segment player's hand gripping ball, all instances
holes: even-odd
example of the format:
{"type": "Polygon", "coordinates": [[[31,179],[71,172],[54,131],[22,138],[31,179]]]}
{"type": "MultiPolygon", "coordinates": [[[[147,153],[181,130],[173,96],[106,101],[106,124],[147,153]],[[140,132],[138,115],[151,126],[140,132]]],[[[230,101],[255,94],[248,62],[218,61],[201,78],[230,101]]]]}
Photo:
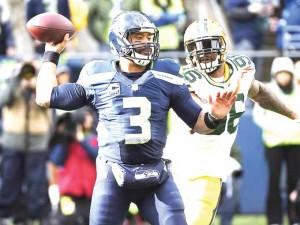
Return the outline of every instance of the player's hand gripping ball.
{"type": "Polygon", "coordinates": [[[64,37],[68,32],[70,38],[71,38],[75,35],[76,31],[75,27],[69,19],[60,14],[47,12],[48,13],[45,13],[39,14],[32,18],[27,22],[26,27],[31,36],[43,43],[54,43],[54,44],[62,42],[62,41],[64,37]]]}

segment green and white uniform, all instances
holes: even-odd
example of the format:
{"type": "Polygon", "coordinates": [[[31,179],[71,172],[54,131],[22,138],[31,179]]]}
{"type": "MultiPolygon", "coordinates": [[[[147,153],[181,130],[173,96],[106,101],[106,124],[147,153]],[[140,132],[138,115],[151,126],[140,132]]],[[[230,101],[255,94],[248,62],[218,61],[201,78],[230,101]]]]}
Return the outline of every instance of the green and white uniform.
{"type": "Polygon", "coordinates": [[[218,92],[222,93],[235,90],[239,82],[239,91],[235,102],[229,113],[223,120],[218,128],[208,135],[196,134],[190,134],[190,129],[177,117],[175,113],[170,112],[170,128],[164,157],[172,160],[172,170],[178,186],[185,202],[187,216],[189,224],[209,224],[213,217],[220,196],[221,184],[221,179],[224,181],[228,173],[230,159],[229,155],[237,133],[239,119],[245,111],[245,105],[249,89],[255,74],[255,67],[252,61],[246,55],[233,55],[226,58],[224,77],[215,79],[210,77],[206,73],[187,66],[182,68],[184,77],[192,92],[193,90],[199,98],[201,107],[206,111],[210,111],[209,96],[215,97],[218,92]]]}

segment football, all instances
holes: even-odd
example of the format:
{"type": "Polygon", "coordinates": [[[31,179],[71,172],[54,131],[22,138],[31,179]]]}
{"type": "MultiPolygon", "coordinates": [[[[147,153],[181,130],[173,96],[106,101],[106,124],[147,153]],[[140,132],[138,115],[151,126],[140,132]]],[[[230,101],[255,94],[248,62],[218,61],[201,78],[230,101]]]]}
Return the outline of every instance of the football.
{"type": "Polygon", "coordinates": [[[59,43],[63,40],[64,36],[68,33],[70,38],[71,38],[75,35],[76,31],[75,27],[69,19],[60,14],[47,12],[48,13],[45,13],[39,14],[32,18],[27,22],[26,27],[31,36],[41,42],[46,43],[55,43],[53,44],[59,43]]]}

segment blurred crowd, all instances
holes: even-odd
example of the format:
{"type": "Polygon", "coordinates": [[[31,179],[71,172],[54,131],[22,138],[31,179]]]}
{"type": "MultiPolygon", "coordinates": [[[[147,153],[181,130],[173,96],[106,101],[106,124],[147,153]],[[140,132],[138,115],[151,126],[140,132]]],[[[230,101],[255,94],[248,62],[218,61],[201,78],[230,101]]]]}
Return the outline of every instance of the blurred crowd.
{"type": "MultiPolygon", "coordinates": [[[[111,54],[107,34],[111,19],[120,12],[126,10],[138,10],[146,13],[159,29],[161,51],[172,56],[172,52],[183,52],[183,33],[193,19],[202,18],[197,9],[204,4],[218,7],[230,32],[230,37],[233,44],[231,51],[253,53],[251,56],[256,65],[256,79],[266,82],[278,82],[274,89],[283,93],[283,97],[289,97],[300,88],[300,55],[296,55],[300,47],[300,42],[297,38],[300,32],[300,0],[220,0],[216,1],[176,0],[58,0],[54,1],[38,0],[0,0],[0,106],[1,110],[0,175],[0,225],[17,224],[21,225],[58,224],[87,224],[92,190],[96,175],[95,162],[98,150],[95,124],[97,117],[91,109],[83,108],[70,112],[40,108],[35,102],[35,83],[45,45],[30,37],[24,29],[26,22],[36,15],[46,12],[58,12],[71,20],[76,28],[77,34],[68,44],[65,57],[61,57],[57,73],[59,83],[76,82],[83,60],[79,56],[90,52],[111,54]],[[254,53],[272,49],[277,54],[268,58],[285,57],[282,61],[276,63],[282,66],[271,71],[271,63],[266,70],[267,58],[254,53]],[[21,42],[28,47],[21,51],[19,37],[20,32],[28,36],[28,42],[21,42]],[[22,5],[23,12],[16,16],[15,5],[22,5]],[[281,71],[287,72],[286,78],[278,78],[281,71]],[[73,59],[68,53],[79,53],[73,59]],[[24,20],[19,21],[21,14],[24,20]]],[[[269,145],[267,119],[262,116],[268,116],[261,111],[256,120],[266,134],[264,141],[268,152],[267,157],[271,173],[272,188],[278,186],[280,181],[280,171],[275,170],[285,159],[289,163],[291,158],[295,160],[289,171],[293,181],[289,181],[290,204],[295,203],[300,204],[299,196],[300,170],[296,165],[300,165],[300,152],[287,156],[283,154],[300,143],[291,145],[284,141],[269,145]],[[288,149],[282,148],[287,143],[288,149]],[[280,155],[277,147],[282,151],[280,155]],[[272,156],[274,152],[279,155],[272,156]]],[[[276,201],[279,189],[269,191],[267,214],[271,221],[281,206],[281,200],[276,201]]],[[[136,207],[131,205],[125,225],[133,224],[140,225],[145,224],[136,207]]],[[[282,118],[270,118],[271,124],[277,123],[282,118]]],[[[234,208],[229,214],[230,221],[238,209],[234,208]]],[[[290,138],[292,130],[288,130],[284,135],[290,138]]],[[[211,8],[211,17],[217,17],[213,12],[217,9],[211,8]]],[[[228,189],[224,193],[223,202],[228,196],[228,189]]],[[[184,64],[184,56],[178,59],[184,64]]]]}

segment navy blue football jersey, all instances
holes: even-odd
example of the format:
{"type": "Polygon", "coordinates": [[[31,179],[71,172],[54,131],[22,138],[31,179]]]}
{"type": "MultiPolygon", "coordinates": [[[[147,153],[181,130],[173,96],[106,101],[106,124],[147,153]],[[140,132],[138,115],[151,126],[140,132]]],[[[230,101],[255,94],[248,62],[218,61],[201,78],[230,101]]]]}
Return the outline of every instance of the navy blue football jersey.
{"type": "Polygon", "coordinates": [[[192,99],[182,77],[179,73],[180,67],[176,62],[170,59],[162,59],[154,62],[149,69],[144,72],[140,78],[134,80],[129,79],[126,75],[119,71],[115,61],[93,61],[85,65],[81,72],[78,80],[76,84],[69,84],[61,85],[55,88],[52,93],[50,107],[55,108],[68,109],[72,109],[80,107],[84,105],[89,105],[97,111],[98,115],[98,123],[97,130],[98,134],[99,152],[100,156],[114,162],[122,162],[130,164],[136,164],[149,163],[161,158],[166,141],[167,113],[171,107],[190,127],[194,127],[199,115],[201,108],[192,99]]]}

